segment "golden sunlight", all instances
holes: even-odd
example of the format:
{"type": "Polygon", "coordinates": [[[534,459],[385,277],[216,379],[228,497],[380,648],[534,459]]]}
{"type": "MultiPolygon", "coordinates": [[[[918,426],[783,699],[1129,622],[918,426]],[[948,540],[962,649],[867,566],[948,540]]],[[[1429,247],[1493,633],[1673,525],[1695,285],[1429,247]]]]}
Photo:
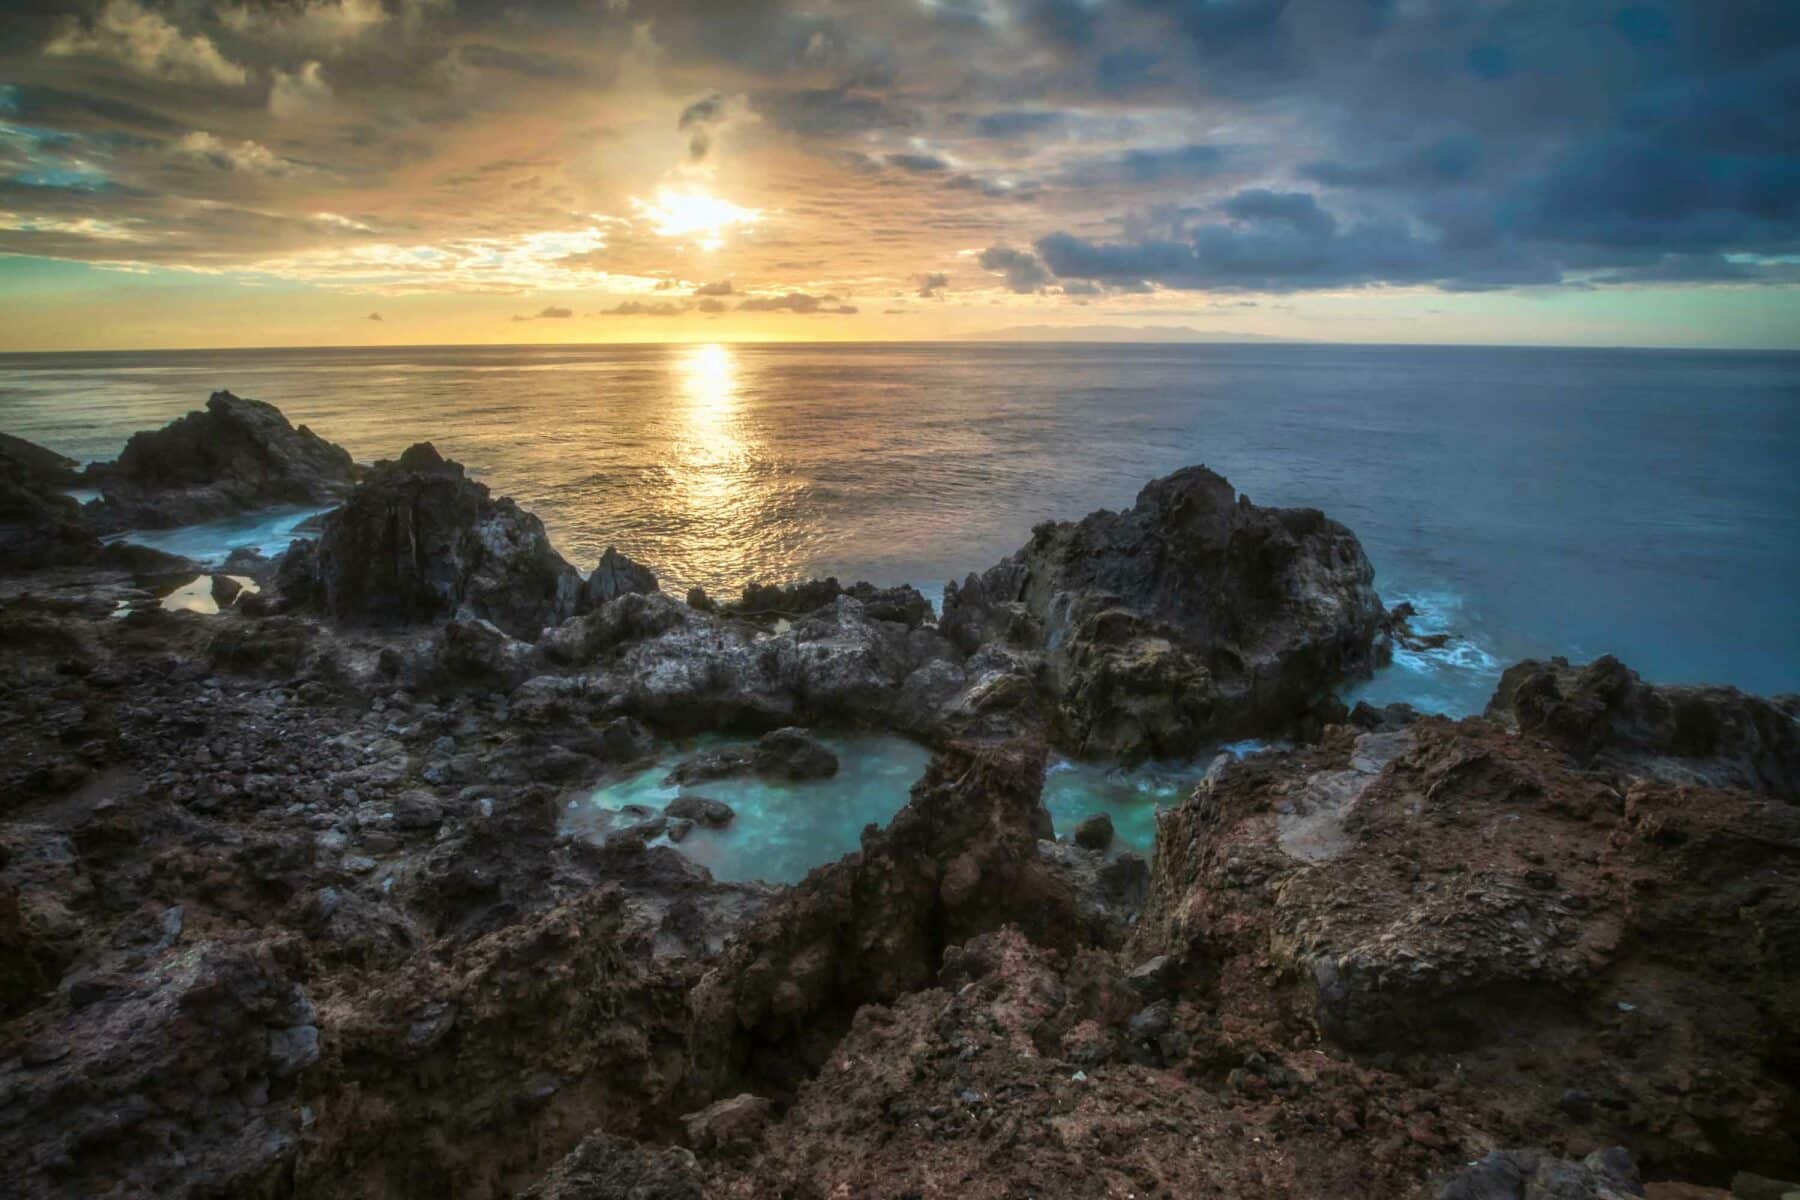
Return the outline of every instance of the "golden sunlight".
{"type": "Polygon", "coordinates": [[[633,198],[632,205],[639,214],[654,223],[656,232],[664,237],[681,238],[695,236],[697,244],[704,250],[716,250],[722,245],[724,233],[735,227],[753,225],[761,215],[760,211],[736,205],[698,189],[678,190],[659,188],[652,203],[633,198]]]}

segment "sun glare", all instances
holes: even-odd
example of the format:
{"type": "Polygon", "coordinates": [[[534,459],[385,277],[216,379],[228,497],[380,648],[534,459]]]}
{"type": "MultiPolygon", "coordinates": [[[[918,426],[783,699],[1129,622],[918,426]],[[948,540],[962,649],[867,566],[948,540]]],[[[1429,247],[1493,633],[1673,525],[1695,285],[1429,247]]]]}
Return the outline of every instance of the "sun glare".
{"type": "Polygon", "coordinates": [[[652,222],[658,235],[674,238],[694,238],[703,249],[714,250],[722,246],[724,234],[733,228],[751,226],[760,217],[760,211],[736,205],[698,189],[680,190],[661,188],[651,202],[633,199],[632,205],[640,215],[652,222]]]}

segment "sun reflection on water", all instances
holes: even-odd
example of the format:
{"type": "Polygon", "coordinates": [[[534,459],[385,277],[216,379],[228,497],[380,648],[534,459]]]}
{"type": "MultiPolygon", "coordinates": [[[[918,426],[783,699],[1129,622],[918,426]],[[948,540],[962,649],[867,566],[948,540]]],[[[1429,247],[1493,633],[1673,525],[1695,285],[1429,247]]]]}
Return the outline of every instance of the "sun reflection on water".
{"type": "Polygon", "coordinates": [[[736,529],[740,517],[755,505],[750,467],[755,454],[750,432],[741,412],[737,364],[730,346],[706,343],[682,351],[675,362],[680,400],[679,433],[671,454],[670,471],[693,538],[688,550],[692,571],[702,577],[716,577],[714,571],[728,570],[741,530],[736,529]]]}

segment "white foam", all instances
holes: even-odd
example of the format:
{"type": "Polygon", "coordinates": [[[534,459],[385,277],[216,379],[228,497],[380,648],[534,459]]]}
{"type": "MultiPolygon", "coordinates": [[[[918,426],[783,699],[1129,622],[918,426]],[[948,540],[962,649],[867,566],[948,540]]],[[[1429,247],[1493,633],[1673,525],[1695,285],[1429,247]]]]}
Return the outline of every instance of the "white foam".
{"type": "Polygon", "coordinates": [[[329,508],[286,506],[237,515],[216,521],[164,530],[129,531],[106,538],[107,543],[125,541],[188,558],[205,565],[219,565],[236,549],[251,548],[271,557],[282,554],[297,536],[296,527],[329,508]]]}

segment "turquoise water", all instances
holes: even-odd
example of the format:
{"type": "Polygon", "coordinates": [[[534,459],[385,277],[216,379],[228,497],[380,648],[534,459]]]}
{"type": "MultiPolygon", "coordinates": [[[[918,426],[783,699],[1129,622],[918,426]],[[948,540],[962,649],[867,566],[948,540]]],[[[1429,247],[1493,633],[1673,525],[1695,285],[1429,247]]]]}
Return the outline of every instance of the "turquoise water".
{"type": "MultiPolygon", "coordinates": [[[[1133,850],[1148,857],[1154,847],[1156,810],[1176,806],[1189,794],[1209,767],[1212,755],[1204,755],[1191,762],[1152,762],[1128,769],[1102,764],[1053,757],[1047,768],[1043,796],[1058,838],[1069,838],[1080,821],[1102,811],[1112,819],[1116,848],[1133,850]]],[[[1265,748],[1263,743],[1248,741],[1218,747],[1218,751],[1240,756],[1265,748]]]]}
{"type": "Polygon", "coordinates": [[[569,801],[560,823],[564,833],[591,834],[602,826],[595,813],[636,804],[658,812],[684,790],[729,804],[737,814],[721,831],[695,826],[678,847],[722,880],[791,883],[803,878],[808,871],[858,849],[863,828],[870,824],[885,825],[906,802],[912,785],[922,776],[931,752],[908,739],[886,736],[822,737],[821,741],[839,757],[839,773],[828,779],[794,782],[747,778],[716,780],[685,789],[662,786],[663,777],[681,760],[717,740],[701,740],[671,748],[651,766],[569,801]]]}
{"type": "MultiPolygon", "coordinates": [[[[675,765],[701,748],[722,744],[722,739],[702,739],[666,748],[654,763],[569,800],[560,820],[563,833],[600,839],[621,823],[604,815],[635,806],[657,813],[684,791],[725,802],[737,812],[731,824],[717,831],[696,825],[677,846],[722,880],[791,883],[803,878],[808,871],[858,849],[865,825],[885,825],[904,804],[931,756],[925,747],[904,738],[885,736],[822,737],[822,741],[839,757],[839,772],[830,779],[794,782],[754,778],[717,780],[683,789],[661,783],[675,765]]],[[[1156,809],[1178,804],[1204,773],[1209,762],[1147,764],[1130,770],[1053,757],[1046,771],[1043,796],[1059,838],[1068,838],[1082,818],[1102,811],[1112,816],[1116,847],[1149,855],[1154,841],[1156,809]]],[[[1242,754],[1260,748],[1259,742],[1220,748],[1242,754]]],[[[665,836],[651,844],[670,844],[665,836]]]]}

